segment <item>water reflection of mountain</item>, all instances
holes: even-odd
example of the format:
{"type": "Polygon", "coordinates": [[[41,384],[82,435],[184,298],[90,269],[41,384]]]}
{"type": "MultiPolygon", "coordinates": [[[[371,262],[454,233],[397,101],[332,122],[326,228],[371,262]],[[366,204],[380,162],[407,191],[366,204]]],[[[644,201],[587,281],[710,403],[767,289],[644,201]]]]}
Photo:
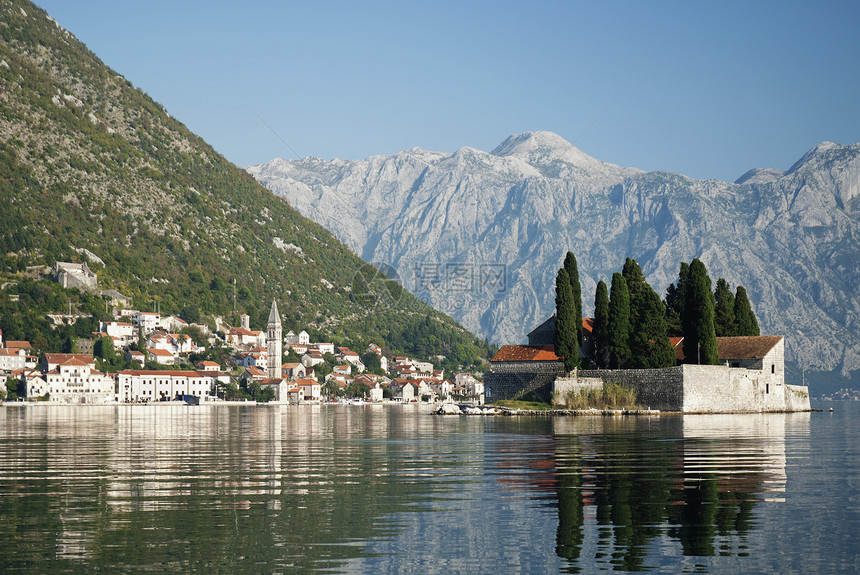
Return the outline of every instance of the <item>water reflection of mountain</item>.
{"type": "Polygon", "coordinates": [[[657,567],[648,561],[679,552],[685,556],[746,555],[748,534],[755,529],[754,506],[763,499],[780,500],[785,487],[785,415],[733,415],[729,416],[684,416],[651,420],[555,419],[554,426],[558,510],[557,555],[569,561],[569,571],[577,572],[583,562],[602,564],[611,569],[644,570],[657,567]],[[665,548],[681,546],[673,553],[665,548]]]}

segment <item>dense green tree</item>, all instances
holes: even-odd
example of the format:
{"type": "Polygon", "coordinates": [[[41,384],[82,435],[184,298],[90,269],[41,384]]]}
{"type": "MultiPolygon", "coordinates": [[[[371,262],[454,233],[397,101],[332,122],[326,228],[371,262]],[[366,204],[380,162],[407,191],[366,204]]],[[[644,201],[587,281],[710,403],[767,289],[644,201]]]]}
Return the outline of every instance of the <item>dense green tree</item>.
{"type": "Polygon", "coordinates": [[[594,304],[595,308],[595,313],[593,329],[594,353],[594,359],[599,368],[604,368],[608,367],[610,359],[609,350],[609,310],[610,302],[607,287],[604,281],[600,280],[597,285],[594,304]]]}
{"type": "Polygon", "coordinates": [[[369,350],[360,356],[360,360],[365,366],[367,372],[379,375],[385,375],[381,367],[381,361],[379,356],[374,352],[369,350]]]}
{"type": "Polygon", "coordinates": [[[714,318],[715,333],[717,337],[733,336],[737,334],[737,330],[735,318],[735,298],[727,281],[722,278],[718,278],[714,294],[715,301],[714,318]]]}
{"type": "Polygon", "coordinates": [[[676,362],[674,350],[671,346],[668,338],[665,314],[665,307],[659,296],[646,282],[638,291],[636,299],[637,312],[632,319],[632,333],[630,338],[631,368],[660,368],[674,366],[676,362]]]}
{"type": "Polygon", "coordinates": [[[621,273],[617,272],[613,274],[610,290],[608,333],[610,360],[610,366],[614,368],[623,368],[628,364],[631,354],[629,345],[630,331],[630,301],[626,281],[621,273]]]}
{"type": "Polygon", "coordinates": [[[262,385],[256,379],[251,379],[250,381],[246,381],[247,390],[249,394],[254,400],[258,401],[262,401],[263,393],[262,385]]]}
{"type": "Polygon", "coordinates": [[[572,296],[575,309],[573,318],[576,329],[578,346],[582,346],[583,338],[582,315],[582,304],[581,285],[579,277],[577,260],[572,252],[568,251],[564,261],[564,268],[567,272],[569,277],[572,290],[572,296]]]}
{"type": "Polygon", "coordinates": [[[643,274],[641,268],[636,260],[631,258],[626,258],[625,263],[623,267],[622,274],[625,280],[631,304],[631,322],[632,320],[633,309],[637,296],[647,283],[643,274]]]}
{"type": "Polygon", "coordinates": [[[182,308],[180,314],[181,318],[185,321],[189,323],[201,323],[201,315],[198,307],[194,305],[187,305],[182,308]]]}
{"type": "Polygon", "coordinates": [[[697,363],[707,365],[715,365],[719,362],[714,323],[714,298],[711,288],[712,284],[704,264],[697,258],[691,262],[688,280],[686,288],[686,298],[682,320],[684,343],[684,354],[688,363],[697,363]]]}
{"type": "Polygon", "coordinates": [[[9,401],[14,401],[23,396],[24,394],[23,387],[20,380],[11,377],[7,377],[5,385],[5,399],[9,401]]]}
{"type": "Polygon", "coordinates": [[[676,283],[671,284],[667,290],[665,301],[667,322],[667,328],[669,336],[683,336],[683,330],[681,320],[683,313],[686,295],[686,286],[689,274],[689,264],[681,261],[678,279],[676,283]]]}
{"type": "Polygon", "coordinates": [[[116,359],[116,354],[112,338],[107,335],[96,340],[93,347],[93,355],[109,365],[112,365],[116,359]]]}
{"type": "Polygon", "coordinates": [[[630,316],[629,320],[630,330],[629,344],[631,356],[631,367],[640,368],[654,368],[675,365],[674,352],[669,344],[665,314],[665,306],[646,280],[641,268],[635,259],[627,258],[623,267],[622,274],[626,282],[629,296],[630,316]],[[655,316],[659,311],[660,317],[655,316]]]}
{"type": "Polygon", "coordinates": [[[751,308],[747,293],[744,287],[738,286],[736,292],[734,303],[734,307],[736,327],[736,334],[740,336],[756,336],[760,335],[760,329],[755,315],[751,308]]]}
{"type": "Polygon", "coordinates": [[[578,362],[578,345],[575,326],[575,306],[569,276],[565,268],[561,268],[557,274],[556,283],[556,320],[554,340],[555,344],[555,353],[562,359],[566,371],[572,371],[578,362]]]}

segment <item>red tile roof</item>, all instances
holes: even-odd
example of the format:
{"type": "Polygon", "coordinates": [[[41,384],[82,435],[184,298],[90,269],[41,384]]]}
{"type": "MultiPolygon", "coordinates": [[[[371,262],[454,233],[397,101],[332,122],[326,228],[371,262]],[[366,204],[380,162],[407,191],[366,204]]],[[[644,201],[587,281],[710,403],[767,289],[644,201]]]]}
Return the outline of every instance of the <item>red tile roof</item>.
{"type": "Polygon", "coordinates": [[[209,377],[209,375],[204,375],[195,371],[165,370],[124,370],[119,372],[120,374],[127,375],[149,376],[178,377],[201,378],[209,377]]]}
{"type": "Polygon", "coordinates": [[[782,336],[747,336],[743,337],[717,337],[718,355],[721,360],[726,359],[757,359],[762,358],[774,348],[783,338],[782,336]]]}
{"type": "Polygon", "coordinates": [[[491,360],[491,362],[516,362],[539,361],[558,361],[560,358],[554,353],[554,346],[550,345],[536,346],[514,345],[506,345],[501,347],[491,360]]]}
{"type": "MultiPolygon", "coordinates": [[[[782,340],[784,336],[737,336],[735,337],[717,337],[718,356],[720,361],[735,359],[761,359],[768,353],[782,340]]],[[[675,348],[676,359],[685,360],[683,349],[683,338],[671,337],[670,342],[675,348]]]]}
{"type": "Polygon", "coordinates": [[[169,351],[156,348],[150,348],[146,351],[158,357],[173,357],[173,354],[169,351]]]}
{"type": "Polygon", "coordinates": [[[76,354],[54,353],[45,353],[45,359],[48,364],[62,364],[73,358],[89,364],[94,364],[95,361],[92,355],[86,354],[76,354]]]}
{"type": "Polygon", "coordinates": [[[594,322],[594,318],[587,318],[583,317],[582,320],[583,333],[583,337],[589,337],[592,335],[594,322]]]}

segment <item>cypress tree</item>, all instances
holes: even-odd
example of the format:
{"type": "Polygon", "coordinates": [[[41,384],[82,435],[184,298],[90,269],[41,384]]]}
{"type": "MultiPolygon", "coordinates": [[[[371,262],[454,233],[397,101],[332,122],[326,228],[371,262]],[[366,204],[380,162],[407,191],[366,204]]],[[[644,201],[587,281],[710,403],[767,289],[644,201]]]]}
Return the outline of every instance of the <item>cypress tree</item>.
{"type": "Polygon", "coordinates": [[[667,290],[665,301],[668,333],[671,336],[683,336],[683,330],[681,321],[686,295],[686,285],[689,274],[689,265],[685,262],[681,262],[677,283],[671,284],[667,290]]]}
{"type": "Polygon", "coordinates": [[[563,265],[569,276],[572,289],[572,297],[575,308],[574,313],[574,321],[576,325],[577,341],[580,347],[583,341],[582,316],[582,305],[581,286],[579,278],[577,261],[573,253],[568,250],[563,265]]]}
{"type": "Polygon", "coordinates": [[[731,291],[728,283],[724,278],[719,278],[717,282],[714,294],[715,299],[714,320],[715,332],[717,337],[733,336],[737,334],[737,330],[735,318],[735,298],[731,291]]]}
{"type": "Polygon", "coordinates": [[[711,282],[704,265],[699,259],[695,259],[691,262],[686,291],[686,298],[682,320],[684,343],[684,352],[687,363],[698,363],[708,365],[715,365],[719,362],[714,325],[714,298],[711,288],[711,282]]]}
{"type": "Polygon", "coordinates": [[[622,368],[629,362],[630,356],[629,340],[630,332],[630,301],[626,281],[621,273],[617,272],[613,274],[610,291],[608,331],[610,358],[610,365],[614,368],[622,368]]]}
{"type": "Polygon", "coordinates": [[[555,345],[555,352],[562,360],[566,371],[570,371],[575,367],[578,360],[579,351],[574,324],[575,309],[569,275],[565,269],[561,268],[558,273],[556,281],[556,308],[555,345]]]}
{"type": "Polygon", "coordinates": [[[594,302],[595,312],[593,329],[594,351],[594,356],[596,364],[601,368],[606,368],[609,364],[609,310],[610,302],[607,287],[604,281],[600,280],[597,285],[594,302]]]}
{"type": "Polygon", "coordinates": [[[736,326],[736,335],[743,336],[759,336],[760,332],[757,320],[751,308],[745,288],[738,286],[734,300],[734,310],[736,326]]]}
{"type": "Polygon", "coordinates": [[[633,312],[633,307],[635,299],[647,283],[638,262],[635,259],[627,258],[623,267],[622,274],[625,279],[631,304],[631,315],[633,312]]]}
{"type": "Polygon", "coordinates": [[[632,323],[632,334],[630,338],[630,347],[632,359],[631,366],[635,368],[656,368],[669,367],[675,365],[675,353],[670,344],[667,332],[665,313],[665,307],[658,295],[646,282],[640,289],[636,298],[638,311],[632,323]]]}

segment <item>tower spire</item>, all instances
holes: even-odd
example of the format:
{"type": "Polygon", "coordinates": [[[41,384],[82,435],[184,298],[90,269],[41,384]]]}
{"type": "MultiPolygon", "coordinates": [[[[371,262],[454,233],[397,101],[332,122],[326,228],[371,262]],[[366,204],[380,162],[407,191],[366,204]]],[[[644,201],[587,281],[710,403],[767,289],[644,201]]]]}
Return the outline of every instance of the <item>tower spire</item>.
{"type": "Polygon", "coordinates": [[[269,325],[273,324],[281,326],[281,320],[276,301],[274,298],[273,300],[268,320],[269,325]]]}

